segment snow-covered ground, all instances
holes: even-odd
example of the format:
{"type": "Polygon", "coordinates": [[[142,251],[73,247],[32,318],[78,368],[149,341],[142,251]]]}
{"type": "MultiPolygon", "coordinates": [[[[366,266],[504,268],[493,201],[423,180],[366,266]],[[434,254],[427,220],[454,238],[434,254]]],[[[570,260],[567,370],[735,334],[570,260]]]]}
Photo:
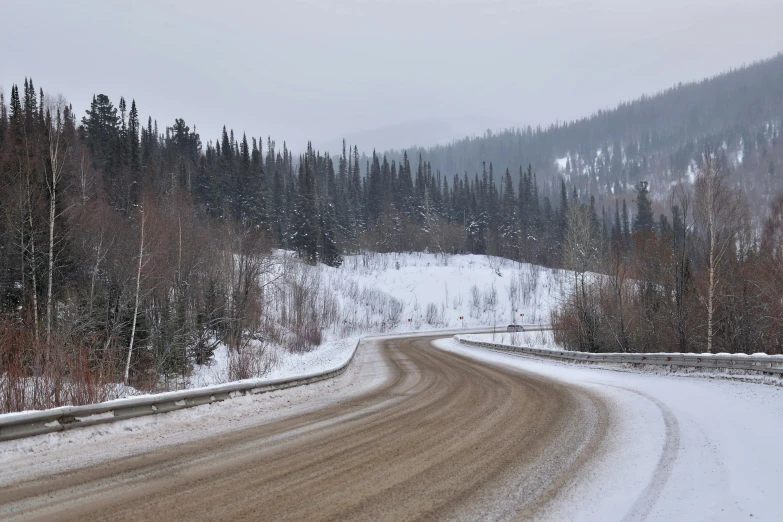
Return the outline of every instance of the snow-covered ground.
{"type": "Polygon", "coordinates": [[[452,338],[435,342],[440,348],[491,363],[509,366],[560,380],[599,394],[610,403],[613,413],[613,427],[608,435],[609,445],[606,452],[594,466],[590,466],[573,486],[563,491],[547,511],[548,520],[683,520],[694,521],[783,520],[783,506],[776,494],[783,479],[783,453],[779,450],[783,429],[783,391],[778,387],[742,382],[618,372],[593,367],[569,365],[531,357],[508,354],[462,345],[452,338]]]}
{"type": "MultiPolygon", "coordinates": [[[[358,337],[351,337],[325,343],[308,352],[298,353],[289,353],[281,347],[272,345],[268,346],[266,355],[269,365],[269,370],[264,373],[264,378],[273,379],[291,378],[311,373],[333,370],[341,366],[351,355],[359,339],[358,337]]],[[[215,352],[215,356],[210,364],[195,367],[188,383],[189,388],[208,386],[227,382],[229,373],[229,356],[225,346],[221,345],[215,352]]]]}
{"type": "MultiPolygon", "coordinates": [[[[264,359],[269,369],[263,376],[273,378],[292,377],[313,371],[317,367],[338,366],[346,353],[346,339],[351,340],[359,336],[383,333],[489,327],[504,329],[509,323],[548,324],[551,310],[563,297],[569,281],[565,272],[490,256],[411,253],[367,254],[346,256],[340,268],[300,265],[300,269],[313,272],[311,280],[316,281],[322,294],[332,301],[340,318],[323,331],[324,343],[305,353],[292,353],[279,346],[267,345],[264,359]]],[[[196,367],[184,387],[191,388],[229,381],[229,355],[225,346],[219,345],[210,364],[196,367]]],[[[291,252],[277,251],[276,256],[291,256],[291,252]]]]}
{"type": "MultiPolygon", "coordinates": [[[[779,386],[783,386],[783,375],[723,367],[710,368],[698,367],[654,365],[641,365],[606,362],[593,362],[577,361],[562,359],[559,364],[583,366],[587,365],[593,368],[597,368],[636,373],[652,373],[660,375],[672,375],[684,377],[700,377],[724,379],[758,383],[779,386]]],[[[550,330],[540,330],[509,333],[503,332],[489,334],[485,333],[466,334],[458,337],[467,341],[474,341],[557,351],[563,351],[564,347],[554,342],[554,333],[550,330]]],[[[722,357],[733,358],[752,357],[772,360],[783,361],[783,356],[757,353],[751,355],[741,354],[719,353],[714,354],[702,353],[703,357],[720,359],[722,357]]],[[[655,355],[682,355],[677,353],[660,352],[655,355]]],[[[624,355],[607,353],[605,355],[624,355]]]]}
{"type": "Polygon", "coordinates": [[[461,337],[467,340],[471,340],[481,342],[487,342],[522,347],[545,348],[555,350],[563,350],[562,346],[555,343],[552,330],[530,330],[532,331],[512,332],[514,333],[501,332],[489,334],[485,333],[477,334],[467,334],[461,337]]]}
{"type": "MultiPolygon", "coordinates": [[[[401,321],[392,330],[400,331],[452,327],[472,328],[481,326],[506,325],[512,322],[531,324],[549,323],[550,310],[562,299],[568,283],[567,272],[490,256],[413,253],[401,254],[394,253],[347,256],[342,266],[337,269],[323,267],[330,278],[338,278],[331,285],[338,290],[341,285],[359,285],[364,288],[373,288],[402,302],[401,321]]],[[[352,303],[343,301],[343,306],[349,310],[352,303]]]]}

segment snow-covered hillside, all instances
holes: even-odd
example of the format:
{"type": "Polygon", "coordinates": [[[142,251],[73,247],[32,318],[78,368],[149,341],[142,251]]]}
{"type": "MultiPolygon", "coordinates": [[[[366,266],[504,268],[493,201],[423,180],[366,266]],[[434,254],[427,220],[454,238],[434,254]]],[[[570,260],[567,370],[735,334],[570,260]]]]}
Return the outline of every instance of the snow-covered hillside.
{"type": "Polygon", "coordinates": [[[564,272],[490,256],[462,255],[414,254],[373,254],[347,257],[339,269],[323,268],[329,279],[329,287],[342,296],[342,308],[350,316],[366,313],[366,303],[356,302],[351,298],[357,288],[384,293],[402,303],[399,324],[390,326],[389,330],[489,326],[513,323],[537,324],[548,323],[551,308],[561,300],[567,280],[564,272]]]}
{"type": "MultiPolygon", "coordinates": [[[[323,265],[311,266],[300,263],[290,252],[278,251],[274,255],[280,258],[289,278],[278,283],[278,293],[270,293],[266,310],[281,322],[292,313],[286,310],[291,300],[287,295],[286,285],[296,286],[305,280],[318,317],[323,320],[320,344],[307,351],[290,351],[282,343],[268,342],[264,344],[262,358],[255,373],[280,378],[338,365],[347,355],[345,340],[368,334],[430,330],[447,328],[460,329],[496,326],[503,330],[509,323],[544,324],[549,322],[550,310],[561,300],[568,283],[567,273],[490,256],[413,253],[368,253],[346,257],[339,269],[323,265]]],[[[185,386],[200,386],[232,380],[232,356],[222,344],[215,352],[213,361],[209,365],[197,366],[185,386]]]]}

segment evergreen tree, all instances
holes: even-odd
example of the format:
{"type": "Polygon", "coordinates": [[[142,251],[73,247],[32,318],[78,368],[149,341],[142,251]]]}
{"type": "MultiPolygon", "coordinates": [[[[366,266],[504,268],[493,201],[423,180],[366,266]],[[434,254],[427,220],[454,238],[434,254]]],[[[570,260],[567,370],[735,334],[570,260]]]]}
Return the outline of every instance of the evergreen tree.
{"type": "Polygon", "coordinates": [[[23,114],[21,106],[18,88],[17,84],[12,84],[10,104],[9,128],[13,128],[17,131],[17,135],[20,135],[20,130],[23,114]]]}
{"type": "Polygon", "coordinates": [[[655,226],[655,219],[653,215],[652,206],[649,196],[648,182],[640,181],[635,188],[637,199],[637,213],[633,221],[633,233],[645,233],[653,231],[655,226]]]}
{"type": "Polygon", "coordinates": [[[319,256],[319,260],[326,265],[334,267],[339,267],[342,263],[342,258],[336,240],[333,228],[334,222],[334,210],[331,204],[321,205],[319,220],[320,238],[319,245],[320,249],[319,256]]]}
{"type": "Polygon", "coordinates": [[[630,245],[631,231],[630,226],[630,222],[628,210],[627,205],[625,200],[623,200],[622,209],[622,229],[623,241],[627,249],[630,245]]]}
{"type": "Polygon", "coordinates": [[[146,129],[142,129],[141,139],[140,143],[142,148],[141,155],[141,161],[143,168],[148,166],[153,162],[154,146],[154,139],[152,123],[152,118],[149,117],[146,129]]]}
{"type": "Polygon", "coordinates": [[[24,111],[25,133],[32,136],[35,132],[36,123],[38,119],[38,106],[37,97],[32,78],[29,79],[25,78],[24,89],[24,97],[23,101],[24,105],[24,111]]]}
{"type": "Polygon", "coordinates": [[[662,240],[669,240],[672,236],[673,229],[666,215],[662,214],[659,216],[658,227],[658,231],[660,236],[662,240]]]}
{"type": "Polygon", "coordinates": [[[506,169],[504,179],[501,201],[501,218],[502,222],[501,229],[501,251],[505,256],[513,258],[518,258],[519,254],[519,238],[518,227],[517,204],[511,176],[509,169],[506,169]]]}
{"type": "Polygon", "coordinates": [[[298,189],[294,219],[294,232],[292,238],[292,243],[300,258],[311,264],[315,264],[318,259],[319,225],[319,218],[316,204],[315,179],[309,145],[308,153],[300,160],[298,182],[298,189]]]}
{"type": "Polygon", "coordinates": [[[278,152],[276,160],[272,184],[271,210],[273,234],[277,237],[278,242],[282,245],[286,245],[284,221],[282,218],[285,194],[284,171],[284,166],[282,156],[278,152]]]}
{"type": "Polygon", "coordinates": [[[560,199],[560,205],[558,210],[557,231],[557,237],[561,242],[565,237],[567,226],[567,219],[569,203],[567,194],[567,190],[565,180],[561,178],[560,199]]]}
{"type": "Polygon", "coordinates": [[[0,92],[0,147],[2,147],[6,136],[7,136],[9,123],[8,118],[8,114],[4,96],[4,93],[0,92]]]}
{"type": "Polygon", "coordinates": [[[623,230],[621,222],[619,206],[619,201],[616,200],[614,221],[611,233],[611,244],[613,249],[617,252],[621,251],[624,243],[623,238],[623,230]]]}
{"type": "Polygon", "coordinates": [[[101,94],[94,96],[90,107],[82,121],[81,132],[96,164],[109,178],[113,174],[112,170],[117,163],[117,153],[116,142],[119,132],[119,119],[117,115],[117,110],[106,95],[101,94]]]}
{"type": "Polygon", "coordinates": [[[139,140],[140,124],[138,113],[135,102],[135,100],[132,100],[131,107],[129,114],[127,137],[128,141],[129,163],[130,168],[135,172],[141,171],[141,164],[139,140]]]}
{"type": "Polygon", "coordinates": [[[128,129],[126,120],[127,106],[124,97],[120,97],[120,101],[118,107],[120,115],[117,139],[115,142],[116,151],[115,155],[118,166],[125,166],[129,165],[129,146],[128,129]]]}

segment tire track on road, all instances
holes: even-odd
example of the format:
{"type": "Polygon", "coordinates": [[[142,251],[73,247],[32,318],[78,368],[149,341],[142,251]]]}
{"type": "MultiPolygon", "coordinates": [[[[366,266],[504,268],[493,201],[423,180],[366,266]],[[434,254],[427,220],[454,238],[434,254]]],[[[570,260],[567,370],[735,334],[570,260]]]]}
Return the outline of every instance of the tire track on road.
{"type": "Polygon", "coordinates": [[[434,348],[427,337],[379,341],[383,357],[390,369],[390,377],[379,387],[348,400],[318,410],[221,435],[21,483],[0,491],[0,516],[11,519],[106,520],[243,520],[346,520],[481,519],[508,520],[531,515],[545,506],[570,479],[590,461],[603,439],[608,416],[601,399],[573,386],[531,373],[485,364],[434,348]]]}
{"type": "Polygon", "coordinates": [[[646,520],[658,501],[671,475],[674,464],[677,459],[680,446],[680,428],[676,417],[669,407],[657,399],[640,391],[618,386],[612,386],[638,395],[652,402],[660,411],[664,422],[665,436],[661,455],[650,479],[647,485],[637,498],[623,519],[623,522],[634,522],[646,520]]]}

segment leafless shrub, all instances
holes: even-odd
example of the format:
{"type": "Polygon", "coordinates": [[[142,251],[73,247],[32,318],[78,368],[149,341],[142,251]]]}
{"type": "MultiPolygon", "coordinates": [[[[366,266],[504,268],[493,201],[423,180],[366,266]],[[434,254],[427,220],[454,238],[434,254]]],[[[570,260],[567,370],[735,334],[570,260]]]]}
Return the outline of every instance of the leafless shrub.
{"type": "Polygon", "coordinates": [[[271,351],[267,349],[266,343],[253,342],[244,345],[237,350],[230,350],[228,357],[228,380],[239,380],[260,377],[266,374],[272,367],[275,361],[271,351]]]}
{"type": "Polygon", "coordinates": [[[469,304],[470,312],[470,316],[477,319],[480,315],[481,307],[481,294],[477,286],[474,284],[470,290],[470,299],[469,304]]]}
{"type": "Polygon", "coordinates": [[[519,300],[520,288],[519,279],[516,274],[512,274],[508,284],[506,286],[506,292],[509,300],[509,304],[512,310],[516,310],[518,308],[519,300]]]}
{"type": "Polygon", "coordinates": [[[493,311],[497,308],[498,300],[497,290],[494,283],[485,291],[483,299],[484,308],[485,312],[488,311],[493,311]]]}
{"type": "Polygon", "coordinates": [[[93,337],[81,338],[69,334],[60,329],[53,331],[50,345],[42,339],[36,339],[29,325],[15,317],[2,317],[0,321],[0,413],[34,409],[44,409],[66,405],[82,405],[116,398],[117,388],[114,384],[120,377],[121,356],[111,343],[105,345],[93,337]]]}
{"type": "Polygon", "coordinates": [[[433,326],[440,326],[445,324],[445,308],[441,303],[440,307],[434,303],[428,303],[425,314],[425,319],[427,323],[433,326]]]}

